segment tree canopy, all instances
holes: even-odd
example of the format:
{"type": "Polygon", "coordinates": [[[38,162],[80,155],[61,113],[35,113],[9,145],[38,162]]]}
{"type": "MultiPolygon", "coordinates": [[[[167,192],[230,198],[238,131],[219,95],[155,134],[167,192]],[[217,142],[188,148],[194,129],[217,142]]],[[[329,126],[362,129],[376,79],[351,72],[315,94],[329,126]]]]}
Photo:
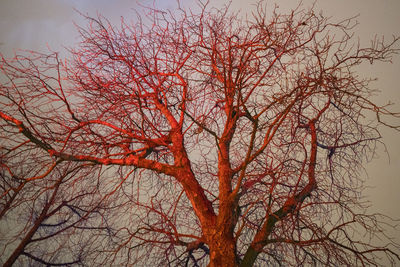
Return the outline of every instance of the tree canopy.
{"type": "Polygon", "coordinates": [[[105,17],[86,17],[88,26],[79,28],[81,42],[69,51],[68,59],[60,59],[58,53],[20,52],[10,59],[1,57],[0,118],[0,168],[1,201],[0,226],[10,230],[2,240],[1,260],[4,265],[35,263],[51,266],[73,265],[92,266],[104,265],[205,266],[302,266],[342,266],[379,265],[378,256],[385,256],[393,264],[399,261],[399,245],[385,235],[384,215],[367,213],[360,196],[363,185],[363,163],[371,157],[381,140],[379,126],[400,130],[391,120],[400,117],[387,106],[376,105],[370,98],[375,93],[369,86],[372,79],[363,79],[356,71],[362,63],[389,62],[398,51],[397,36],[389,41],[379,38],[373,39],[370,47],[361,47],[353,33],[356,22],[354,18],[338,22],[301,5],[287,14],[267,11],[265,2],[259,2],[254,12],[245,16],[230,11],[229,5],[220,9],[199,1],[200,11],[196,12],[178,7],[174,12],[148,8],[131,23],[122,20],[118,27],[110,24],[105,17]]]}

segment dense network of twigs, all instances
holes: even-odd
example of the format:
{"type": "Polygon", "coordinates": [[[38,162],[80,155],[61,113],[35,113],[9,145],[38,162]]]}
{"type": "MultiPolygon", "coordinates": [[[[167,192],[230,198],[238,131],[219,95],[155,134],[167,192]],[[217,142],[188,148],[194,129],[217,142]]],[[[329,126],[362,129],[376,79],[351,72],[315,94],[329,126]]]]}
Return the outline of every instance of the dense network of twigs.
{"type": "Polygon", "coordinates": [[[393,264],[399,261],[399,246],[384,234],[383,215],[367,214],[359,195],[363,187],[363,162],[371,157],[380,141],[379,124],[398,129],[391,122],[400,115],[371,102],[370,80],[361,78],[356,70],[363,62],[390,61],[397,52],[397,37],[388,43],[376,38],[368,48],[361,47],[353,37],[355,18],[334,22],[310,9],[301,6],[285,15],[260,2],[251,14],[232,13],[228,7],[216,9],[199,1],[199,12],[178,8],[173,13],[147,8],[130,24],[122,20],[119,27],[112,26],[104,17],[87,17],[88,26],[80,29],[81,43],[69,51],[69,59],[61,60],[56,53],[21,52],[11,59],[1,58],[0,117],[0,230],[0,260],[4,265],[89,266],[205,266],[361,266],[378,265],[380,255],[393,264]]]}

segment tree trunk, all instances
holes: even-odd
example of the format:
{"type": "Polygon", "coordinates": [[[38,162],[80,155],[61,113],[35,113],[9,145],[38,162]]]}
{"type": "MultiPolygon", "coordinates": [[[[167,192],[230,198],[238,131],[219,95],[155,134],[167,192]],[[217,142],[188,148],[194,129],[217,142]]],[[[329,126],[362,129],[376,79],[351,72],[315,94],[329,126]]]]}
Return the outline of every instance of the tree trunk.
{"type": "Polygon", "coordinates": [[[208,267],[231,267],[238,266],[236,255],[236,247],[234,239],[231,237],[225,237],[220,233],[216,233],[213,239],[209,244],[210,248],[210,261],[208,267]]]}

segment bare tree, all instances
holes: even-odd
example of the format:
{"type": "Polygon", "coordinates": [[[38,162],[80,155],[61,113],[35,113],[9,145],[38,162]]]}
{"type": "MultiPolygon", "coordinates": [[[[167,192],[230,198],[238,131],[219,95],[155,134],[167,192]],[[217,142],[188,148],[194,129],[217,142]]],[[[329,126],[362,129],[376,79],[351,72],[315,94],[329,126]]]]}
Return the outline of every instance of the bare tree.
{"type": "Polygon", "coordinates": [[[149,265],[188,266],[250,266],[262,264],[270,266],[287,265],[341,266],[378,265],[378,255],[383,254],[393,264],[399,261],[399,245],[385,235],[382,215],[368,215],[359,194],[363,187],[362,163],[369,159],[380,142],[379,126],[384,125],[400,130],[389,122],[400,115],[371,102],[370,80],[357,76],[357,67],[365,62],[390,61],[398,51],[395,37],[390,43],[375,38],[369,47],[361,47],[353,38],[354,18],[335,23],[301,6],[287,14],[269,13],[261,1],[250,18],[230,12],[228,7],[215,9],[199,2],[200,12],[196,13],[179,8],[175,13],[149,9],[132,24],[122,21],[120,27],[113,27],[104,17],[88,18],[88,28],[79,28],[81,41],[78,47],[70,50],[70,60],[59,60],[57,53],[44,54],[32,52],[18,54],[12,59],[1,58],[0,67],[3,74],[0,93],[2,192],[2,220],[6,225],[21,215],[17,238],[1,240],[4,245],[14,248],[2,250],[5,265],[28,260],[52,266],[74,264],[88,265],[145,263],[149,265]],[[383,246],[374,242],[377,237],[385,239],[383,246]]]}

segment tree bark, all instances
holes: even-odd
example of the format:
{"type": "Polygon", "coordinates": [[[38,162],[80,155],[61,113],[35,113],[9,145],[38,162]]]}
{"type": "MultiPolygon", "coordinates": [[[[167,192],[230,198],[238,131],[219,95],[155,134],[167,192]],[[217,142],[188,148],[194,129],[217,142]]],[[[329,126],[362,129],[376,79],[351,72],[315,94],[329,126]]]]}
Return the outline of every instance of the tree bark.
{"type": "MultiPolygon", "coordinates": [[[[210,249],[210,258],[209,267],[230,267],[239,266],[236,258],[236,248],[234,239],[231,237],[224,237],[221,232],[217,232],[214,236],[213,240],[209,243],[210,249]]],[[[215,231],[219,231],[216,228],[215,231]]]]}

